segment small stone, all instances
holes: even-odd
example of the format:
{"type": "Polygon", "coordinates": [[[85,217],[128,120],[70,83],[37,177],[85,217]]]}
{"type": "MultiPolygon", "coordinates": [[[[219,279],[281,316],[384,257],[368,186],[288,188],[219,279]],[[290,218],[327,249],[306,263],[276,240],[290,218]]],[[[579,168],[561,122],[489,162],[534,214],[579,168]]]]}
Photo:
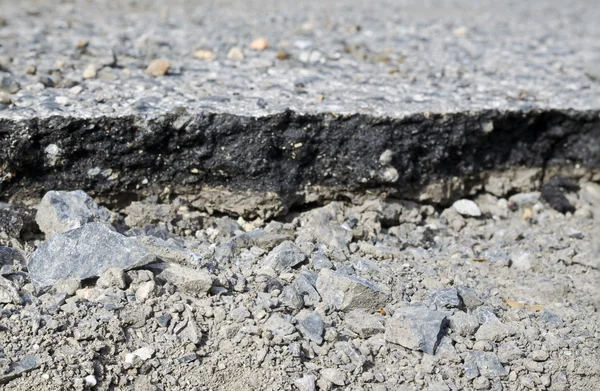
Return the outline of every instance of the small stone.
{"type": "Polygon", "coordinates": [[[7,92],[3,91],[0,91],[0,104],[5,105],[9,105],[12,103],[12,99],[11,95],[7,92]]]}
{"type": "Polygon", "coordinates": [[[260,37],[261,38],[254,39],[250,44],[250,48],[253,50],[261,51],[266,49],[270,46],[266,38],[260,37]]]}
{"type": "Polygon", "coordinates": [[[389,166],[384,168],[381,174],[381,178],[384,182],[388,183],[392,183],[396,182],[399,178],[399,174],[396,168],[389,166]]]}
{"type": "Polygon", "coordinates": [[[191,318],[191,314],[188,312],[187,319],[188,317],[187,324],[178,334],[178,336],[182,341],[187,341],[193,344],[199,344],[202,338],[202,332],[196,322],[191,318]]]}
{"type": "Polygon", "coordinates": [[[497,354],[501,363],[510,363],[524,356],[524,353],[514,341],[509,341],[502,344],[497,347],[497,354]]]}
{"type": "Polygon", "coordinates": [[[453,32],[455,36],[463,38],[467,36],[468,32],[468,30],[465,26],[461,26],[461,27],[456,28],[453,32]]]}
{"type": "Polygon", "coordinates": [[[84,382],[87,387],[93,387],[97,385],[97,380],[94,375],[89,375],[84,378],[84,382]]]}
{"type": "Polygon", "coordinates": [[[206,61],[214,59],[215,55],[215,53],[211,50],[201,49],[194,52],[194,57],[202,60],[206,60],[206,61]]]}
{"type": "Polygon", "coordinates": [[[516,207],[520,207],[522,208],[527,207],[531,207],[539,201],[541,196],[541,192],[529,192],[525,193],[518,193],[513,195],[508,199],[509,205],[513,205],[516,207]]]}
{"type": "Polygon", "coordinates": [[[37,71],[37,67],[34,65],[30,65],[25,69],[24,73],[30,75],[35,75],[37,71]]]}
{"type": "Polygon", "coordinates": [[[525,388],[530,389],[535,389],[535,381],[529,376],[522,376],[520,380],[520,384],[525,388]]]}
{"type": "Polygon", "coordinates": [[[20,84],[11,76],[4,76],[0,81],[0,90],[4,91],[8,93],[13,94],[17,93],[21,88],[20,84]]]}
{"type": "Polygon", "coordinates": [[[482,305],[483,305],[483,300],[481,300],[474,289],[464,286],[460,286],[456,288],[456,289],[463,303],[467,309],[471,310],[471,311],[482,305]]]}
{"type": "Polygon", "coordinates": [[[542,363],[531,360],[527,360],[524,364],[527,369],[531,372],[541,373],[544,371],[544,367],[542,363]]]}
{"type": "Polygon", "coordinates": [[[89,64],[86,68],[83,73],[83,77],[84,79],[88,79],[95,78],[97,75],[97,68],[95,64],[89,64]]]}
{"type": "Polygon", "coordinates": [[[281,61],[288,60],[292,57],[291,56],[287,51],[282,48],[279,48],[276,55],[276,59],[281,61]]]}
{"type": "Polygon", "coordinates": [[[507,376],[508,374],[507,370],[503,367],[495,353],[479,351],[470,351],[464,363],[465,371],[465,376],[470,379],[474,378],[480,375],[488,378],[503,377],[507,376]]]}
{"type": "Polygon", "coordinates": [[[550,390],[555,391],[561,391],[568,390],[570,386],[569,381],[567,377],[566,370],[562,369],[554,372],[551,376],[551,383],[550,390]]]}
{"type": "Polygon", "coordinates": [[[152,279],[151,281],[147,281],[140,284],[137,289],[135,294],[137,302],[142,303],[146,301],[156,289],[156,284],[152,279]]]}
{"type": "Polygon", "coordinates": [[[296,328],[290,322],[279,315],[274,313],[268,319],[263,326],[263,329],[272,333],[272,335],[282,337],[289,335],[295,332],[296,328]]]}
{"type": "Polygon", "coordinates": [[[238,61],[243,60],[245,56],[241,48],[237,47],[232,47],[229,51],[227,55],[227,58],[231,60],[238,61]]]}
{"type": "Polygon", "coordinates": [[[409,349],[422,351],[429,354],[434,354],[442,334],[446,320],[446,316],[443,312],[433,311],[423,306],[407,306],[398,308],[392,318],[387,321],[385,336],[386,341],[401,345],[409,349]]]}
{"type": "Polygon", "coordinates": [[[290,241],[285,241],[273,249],[264,260],[264,266],[269,267],[276,271],[282,272],[291,270],[295,266],[305,261],[306,257],[302,251],[295,244],[290,241]]]}
{"type": "Polygon", "coordinates": [[[481,216],[481,212],[479,208],[476,203],[470,200],[462,199],[454,202],[453,207],[456,211],[458,213],[463,216],[472,217],[477,217],[481,216]]]}
{"type": "Polygon", "coordinates": [[[385,328],[378,317],[363,310],[353,310],[347,314],[344,320],[344,324],[352,331],[358,334],[362,338],[366,339],[374,335],[385,332],[385,328]]]}
{"type": "Polygon", "coordinates": [[[549,359],[549,355],[548,351],[544,350],[535,350],[533,351],[532,351],[530,356],[534,361],[543,362],[549,359]]]}
{"type": "Polygon", "coordinates": [[[155,319],[159,327],[163,327],[166,328],[169,324],[172,318],[173,317],[169,314],[165,314],[155,317],[155,319]]]}
{"type": "Polygon", "coordinates": [[[507,326],[501,323],[497,322],[489,322],[481,325],[475,334],[475,339],[479,341],[480,340],[491,341],[496,342],[500,342],[513,333],[511,329],[507,326]]]}
{"type": "Polygon", "coordinates": [[[324,302],[341,311],[350,311],[356,309],[374,310],[382,307],[389,297],[389,293],[385,292],[375,284],[366,280],[339,272],[332,271],[328,269],[322,269],[318,276],[316,287],[324,302]]]}
{"type": "Polygon", "coordinates": [[[85,39],[81,39],[83,40],[79,40],[75,45],[76,48],[79,49],[84,49],[88,47],[89,45],[89,41],[85,39]]]}
{"type": "Polygon", "coordinates": [[[0,276],[0,304],[21,304],[22,300],[19,294],[17,289],[10,280],[0,276]]]}
{"type": "Polygon", "coordinates": [[[157,277],[176,286],[181,292],[196,295],[204,294],[210,290],[213,282],[212,278],[208,272],[201,270],[194,269],[173,263],[155,263],[147,266],[158,271],[157,277]]]}
{"type": "Polygon", "coordinates": [[[449,320],[449,324],[451,329],[459,335],[464,336],[468,336],[472,335],[477,331],[479,327],[479,323],[476,317],[470,314],[465,313],[459,311],[452,315],[449,320]]]}
{"type": "Polygon", "coordinates": [[[146,73],[152,76],[156,77],[160,77],[166,75],[169,70],[171,66],[170,62],[165,59],[155,59],[148,65],[146,69],[146,73]]]}
{"type": "Polygon", "coordinates": [[[251,314],[248,308],[242,306],[235,309],[231,311],[229,315],[232,320],[236,322],[243,322],[243,321],[251,316],[251,314]]]}
{"type": "Polygon", "coordinates": [[[51,285],[56,281],[74,277],[82,279],[98,276],[112,267],[127,269],[141,266],[153,261],[155,257],[133,239],[115,232],[103,224],[94,222],[72,230],[54,235],[50,240],[43,243],[33,254],[28,264],[31,280],[38,289],[51,285]]]}
{"type": "Polygon", "coordinates": [[[295,384],[299,391],[316,391],[316,385],[315,387],[316,377],[313,375],[306,375],[303,377],[295,380],[294,383],[295,384]]]}
{"type": "Polygon", "coordinates": [[[143,361],[147,361],[153,357],[155,353],[155,349],[151,347],[147,346],[149,347],[143,347],[134,351],[131,353],[127,354],[125,358],[125,362],[130,363],[132,363],[135,358],[136,357],[137,357],[143,361]]]}
{"type": "Polygon", "coordinates": [[[338,369],[332,368],[326,368],[322,370],[321,371],[321,376],[328,381],[335,385],[340,386],[344,386],[346,383],[346,377],[344,373],[338,369]]]}
{"type": "Polygon", "coordinates": [[[184,364],[192,362],[197,360],[198,357],[196,353],[189,353],[191,354],[187,354],[178,358],[179,363],[184,364]]]}
{"type": "Polygon", "coordinates": [[[476,390],[487,390],[490,388],[490,384],[489,380],[485,377],[477,377],[477,378],[473,380],[473,388],[476,390]]]}
{"type": "Polygon", "coordinates": [[[393,157],[393,153],[390,149],[386,150],[380,155],[379,160],[379,161],[381,165],[387,165],[391,164],[393,157]]]}
{"type": "Polygon", "coordinates": [[[463,307],[463,304],[461,299],[456,288],[445,288],[441,289],[436,289],[432,290],[429,294],[428,301],[429,305],[432,309],[445,311],[449,311],[453,312],[463,307]]]}
{"type": "Polygon", "coordinates": [[[55,144],[49,144],[44,150],[44,151],[46,155],[46,161],[49,166],[55,166],[58,162],[62,154],[62,150],[55,144]]]}
{"type": "Polygon", "coordinates": [[[313,306],[320,302],[321,298],[316,289],[316,285],[317,275],[313,272],[304,270],[297,276],[292,284],[296,292],[301,295],[303,299],[304,305],[309,306],[313,306]]]}
{"type": "Polygon", "coordinates": [[[530,270],[537,264],[537,260],[536,260],[531,252],[522,250],[516,250],[510,254],[511,266],[517,269],[522,270],[530,270]]]}
{"type": "Polygon", "coordinates": [[[303,335],[307,337],[312,341],[319,345],[323,343],[324,324],[323,320],[321,316],[318,312],[314,311],[302,310],[304,311],[299,312],[295,317],[297,321],[297,326],[299,330],[303,335]]]}
{"type": "Polygon", "coordinates": [[[108,223],[110,219],[110,212],[104,208],[99,206],[91,197],[81,190],[77,190],[72,192],[60,191],[50,191],[45,194],[40,203],[36,215],[36,221],[41,231],[45,233],[47,238],[51,238],[54,234],[65,232],[80,227],[86,223],[97,222],[101,222],[108,223]]]}
{"type": "Polygon", "coordinates": [[[53,284],[53,290],[58,294],[63,293],[69,296],[73,296],[81,287],[81,279],[77,278],[68,278],[63,280],[58,281],[53,284]]]}
{"type": "Polygon", "coordinates": [[[60,105],[64,106],[68,105],[70,101],[68,97],[64,96],[56,96],[55,99],[56,103],[60,104],[60,105]]]}
{"type": "Polygon", "coordinates": [[[108,288],[115,287],[119,289],[124,290],[126,287],[125,273],[122,269],[118,268],[111,268],[102,273],[95,285],[100,288],[108,288]]]}

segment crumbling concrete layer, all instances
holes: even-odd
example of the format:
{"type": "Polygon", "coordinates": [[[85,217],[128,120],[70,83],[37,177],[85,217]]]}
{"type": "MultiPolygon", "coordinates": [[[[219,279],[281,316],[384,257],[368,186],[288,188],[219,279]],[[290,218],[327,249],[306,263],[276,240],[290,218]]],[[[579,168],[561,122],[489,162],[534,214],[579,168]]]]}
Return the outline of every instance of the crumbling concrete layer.
{"type": "MultiPolygon", "coordinates": [[[[537,184],[544,181],[545,173],[557,167],[595,173],[600,167],[600,116],[598,111],[549,111],[511,112],[488,111],[473,113],[414,115],[396,119],[364,115],[300,114],[289,111],[259,118],[199,112],[171,114],[151,119],[130,116],[117,118],[105,117],[84,119],[64,117],[34,118],[27,120],[0,120],[0,190],[3,198],[38,199],[49,189],[84,189],[97,196],[118,198],[137,197],[166,191],[182,195],[198,195],[202,187],[226,191],[271,194],[295,203],[298,194],[308,188],[324,188],[354,193],[383,190],[407,197],[434,184],[456,178],[475,178],[475,185],[481,185],[483,174],[514,169],[537,169],[537,184]]],[[[436,197],[438,202],[450,201],[452,193],[436,197]]]]}

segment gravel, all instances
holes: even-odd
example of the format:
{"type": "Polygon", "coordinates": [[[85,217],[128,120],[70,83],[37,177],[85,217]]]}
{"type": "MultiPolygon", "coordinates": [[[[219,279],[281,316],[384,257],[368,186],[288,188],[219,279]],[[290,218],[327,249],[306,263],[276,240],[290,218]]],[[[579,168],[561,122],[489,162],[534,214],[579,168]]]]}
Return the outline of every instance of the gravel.
{"type": "MultiPolygon", "coordinates": [[[[338,202],[297,212],[280,221],[244,220],[201,213],[193,233],[172,223],[181,218],[169,213],[160,214],[151,226],[128,226],[124,220],[147,223],[133,214],[161,206],[169,211],[178,200],[154,198],[108,210],[100,205],[96,210],[116,216],[110,222],[82,221],[81,226],[49,236],[26,225],[11,232],[2,260],[4,273],[0,280],[0,327],[11,332],[0,333],[0,382],[12,390],[68,387],[78,389],[243,389],[259,387],[267,389],[505,389],[594,389],[600,387],[600,368],[597,361],[600,294],[598,290],[599,268],[568,261],[597,238],[599,213],[579,214],[580,209],[598,210],[600,203],[588,193],[595,186],[585,183],[566,193],[577,213],[561,214],[539,199],[530,207],[537,212],[528,220],[522,219],[523,204],[506,202],[503,217],[487,215],[466,219],[457,230],[445,218],[455,206],[430,208],[411,223],[403,222],[403,214],[388,212],[407,203],[393,198],[370,200],[361,205],[338,202]],[[306,234],[325,225],[351,231],[349,239],[340,242],[321,235],[306,234]],[[431,241],[417,242],[400,226],[428,227],[433,233],[431,241]],[[536,267],[516,267],[514,254],[533,253],[536,267]],[[509,263],[478,256],[482,254],[508,254],[509,263]],[[293,260],[280,268],[265,267],[276,259],[293,260]],[[225,257],[219,248],[231,249],[225,257]],[[172,257],[177,250],[187,256],[172,257]]],[[[477,201],[482,211],[498,203],[494,195],[477,201]]],[[[10,207],[7,212],[18,217],[18,208],[10,207]]]]}

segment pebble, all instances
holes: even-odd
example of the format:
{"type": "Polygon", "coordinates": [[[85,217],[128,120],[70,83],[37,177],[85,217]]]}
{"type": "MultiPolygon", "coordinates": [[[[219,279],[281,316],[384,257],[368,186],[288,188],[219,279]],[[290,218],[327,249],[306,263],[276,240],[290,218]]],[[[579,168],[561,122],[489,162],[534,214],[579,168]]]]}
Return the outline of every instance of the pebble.
{"type": "Polygon", "coordinates": [[[374,310],[380,308],[389,298],[389,294],[371,282],[357,277],[338,272],[335,272],[328,269],[322,269],[319,273],[316,285],[317,290],[324,302],[341,311],[350,311],[356,309],[374,310]]]}
{"type": "Polygon", "coordinates": [[[237,47],[233,47],[228,51],[227,56],[227,58],[231,60],[238,61],[240,61],[244,59],[244,54],[241,48],[237,47]]]}
{"type": "Polygon", "coordinates": [[[404,306],[396,310],[392,318],[386,322],[385,340],[412,350],[416,350],[433,355],[435,352],[441,336],[440,334],[446,321],[446,315],[442,312],[430,310],[428,308],[420,306],[404,306]]]}
{"type": "Polygon", "coordinates": [[[55,99],[56,103],[61,104],[59,105],[65,106],[69,104],[70,102],[69,98],[65,96],[57,96],[55,99]]]}
{"type": "Polygon", "coordinates": [[[146,73],[152,76],[157,77],[165,76],[171,67],[171,65],[169,61],[165,59],[155,59],[148,65],[146,69],[146,73]]]}
{"type": "Polygon", "coordinates": [[[93,375],[89,375],[84,378],[84,382],[87,387],[93,387],[97,385],[97,380],[95,376],[93,375]]]}
{"type": "Polygon", "coordinates": [[[316,377],[313,375],[306,375],[301,378],[295,380],[294,383],[298,389],[300,391],[316,391],[316,377]]]}
{"type": "Polygon", "coordinates": [[[83,77],[84,79],[88,79],[95,78],[97,75],[97,66],[94,64],[89,64],[85,69],[83,73],[83,77]]]}
{"type": "Polygon", "coordinates": [[[266,49],[270,46],[266,38],[262,37],[253,40],[250,44],[250,48],[253,50],[261,51],[266,49]]]}
{"type": "Polygon", "coordinates": [[[481,216],[481,212],[479,208],[476,203],[470,200],[462,199],[454,202],[453,207],[460,215],[470,217],[477,217],[481,216]]]}
{"type": "Polygon", "coordinates": [[[344,386],[346,383],[346,375],[341,371],[335,368],[326,368],[322,370],[321,371],[321,376],[333,384],[339,386],[344,386]]]}
{"type": "Polygon", "coordinates": [[[215,58],[215,53],[211,50],[203,49],[199,49],[201,50],[196,50],[194,53],[194,57],[198,59],[205,60],[207,61],[215,58]]]}
{"type": "Polygon", "coordinates": [[[534,361],[543,362],[549,359],[549,353],[545,350],[535,350],[533,351],[532,351],[530,356],[534,361]]]}
{"type": "Polygon", "coordinates": [[[13,94],[17,93],[21,88],[20,84],[11,76],[3,76],[0,80],[0,91],[3,91],[8,93],[13,94]]]}
{"type": "Polygon", "coordinates": [[[0,104],[6,105],[10,105],[12,103],[12,99],[10,94],[4,91],[0,91],[0,104]]]}

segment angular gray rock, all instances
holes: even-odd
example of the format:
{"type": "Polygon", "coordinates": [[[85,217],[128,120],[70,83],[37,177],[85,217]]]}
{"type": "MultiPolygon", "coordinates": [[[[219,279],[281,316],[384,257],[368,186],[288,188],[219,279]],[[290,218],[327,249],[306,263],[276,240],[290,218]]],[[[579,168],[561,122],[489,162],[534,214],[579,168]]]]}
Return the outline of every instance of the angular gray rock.
{"type": "Polygon", "coordinates": [[[326,269],[322,269],[319,273],[316,284],[317,291],[321,296],[323,301],[338,310],[349,311],[360,308],[370,310],[375,310],[381,307],[388,299],[390,295],[375,284],[366,280],[357,277],[326,269]]]}
{"type": "Polygon", "coordinates": [[[110,268],[100,275],[100,276],[95,285],[100,288],[108,288],[115,287],[122,290],[126,288],[126,283],[125,274],[123,270],[119,268],[110,268]]]}
{"type": "Polygon", "coordinates": [[[40,360],[37,356],[29,355],[30,356],[25,356],[18,361],[14,362],[8,366],[8,371],[0,374],[0,385],[6,384],[11,380],[16,378],[27,372],[31,371],[39,367],[41,364],[40,360]]]}
{"type": "Polygon", "coordinates": [[[14,273],[22,267],[26,265],[26,260],[23,254],[18,250],[13,248],[0,246],[0,275],[5,275],[14,273]]]}
{"type": "Polygon", "coordinates": [[[430,307],[435,310],[438,310],[454,312],[464,306],[456,288],[445,288],[441,289],[435,289],[430,292],[428,298],[430,307]]]}
{"type": "Polygon", "coordinates": [[[38,247],[31,257],[28,266],[31,279],[35,287],[39,289],[51,285],[55,282],[73,277],[83,279],[98,276],[110,268],[114,267],[126,270],[144,265],[155,260],[154,256],[133,239],[124,236],[112,230],[104,224],[96,222],[63,233],[59,233],[38,247]]]}
{"type": "Polygon", "coordinates": [[[358,334],[362,338],[366,339],[376,334],[385,332],[385,328],[380,320],[374,315],[360,309],[351,311],[347,314],[344,320],[344,324],[352,331],[358,334]]]}
{"type": "Polygon", "coordinates": [[[423,306],[407,306],[398,308],[395,312],[392,318],[387,321],[385,335],[385,339],[390,342],[403,346],[409,349],[422,351],[429,354],[434,354],[443,332],[444,326],[446,322],[446,314],[436,311],[431,310],[423,306]]]}
{"type": "Polygon", "coordinates": [[[514,334],[514,331],[510,327],[503,324],[499,322],[488,322],[481,325],[475,334],[475,339],[479,341],[480,340],[484,340],[496,342],[500,342],[510,335],[514,334]]]}
{"type": "Polygon", "coordinates": [[[297,330],[292,323],[291,323],[283,317],[277,314],[272,314],[262,327],[264,330],[269,331],[275,336],[283,337],[293,333],[297,330]]]}
{"type": "Polygon", "coordinates": [[[464,363],[465,375],[468,379],[472,379],[478,376],[482,376],[490,378],[500,377],[504,377],[508,375],[507,370],[502,365],[497,355],[491,352],[475,351],[470,351],[464,363]]]}
{"type": "Polygon", "coordinates": [[[207,271],[190,268],[175,263],[159,262],[147,266],[157,272],[158,272],[157,277],[176,286],[181,292],[193,295],[198,295],[206,293],[211,289],[213,282],[211,275],[207,271]]]}
{"type": "Polygon", "coordinates": [[[304,311],[299,312],[295,317],[297,321],[297,327],[302,334],[307,337],[311,340],[319,345],[323,343],[324,322],[321,316],[318,312],[314,311],[302,310],[304,311]]]}
{"type": "Polygon", "coordinates": [[[301,378],[297,379],[294,381],[294,385],[298,388],[299,391],[316,391],[316,385],[315,387],[316,377],[313,375],[306,375],[301,378]]]}
{"type": "Polygon", "coordinates": [[[16,288],[11,281],[1,276],[0,277],[0,304],[21,304],[22,300],[16,288]]]}
{"type": "Polygon", "coordinates": [[[321,376],[328,381],[338,386],[344,386],[346,383],[346,376],[343,372],[336,368],[326,368],[321,371],[321,376]]]}
{"type": "Polygon", "coordinates": [[[280,272],[287,271],[306,260],[306,256],[295,244],[290,241],[284,241],[284,242],[275,247],[267,256],[264,261],[264,266],[269,267],[276,271],[280,272]]]}
{"type": "Polygon", "coordinates": [[[202,258],[201,256],[189,250],[169,241],[157,237],[146,235],[141,235],[135,237],[139,242],[147,248],[149,252],[153,253],[156,257],[166,261],[170,261],[184,264],[188,263],[194,265],[201,263],[202,258]]]}
{"type": "Polygon", "coordinates": [[[464,336],[472,335],[476,332],[480,325],[477,319],[474,315],[459,311],[452,315],[449,319],[449,325],[452,330],[459,335],[464,336]]]}
{"type": "Polygon", "coordinates": [[[313,272],[307,270],[300,272],[292,284],[295,289],[303,298],[304,304],[307,306],[314,306],[322,299],[316,289],[317,275],[313,272]]]}
{"type": "Polygon", "coordinates": [[[100,206],[87,194],[83,190],[69,191],[50,191],[46,193],[39,204],[36,216],[36,221],[41,231],[45,233],[47,238],[51,238],[54,234],[65,232],[80,227],[85,224],[93,222],[100,222],[109,223],[110,218],[110,214],[108,210],[100,206]]]}

